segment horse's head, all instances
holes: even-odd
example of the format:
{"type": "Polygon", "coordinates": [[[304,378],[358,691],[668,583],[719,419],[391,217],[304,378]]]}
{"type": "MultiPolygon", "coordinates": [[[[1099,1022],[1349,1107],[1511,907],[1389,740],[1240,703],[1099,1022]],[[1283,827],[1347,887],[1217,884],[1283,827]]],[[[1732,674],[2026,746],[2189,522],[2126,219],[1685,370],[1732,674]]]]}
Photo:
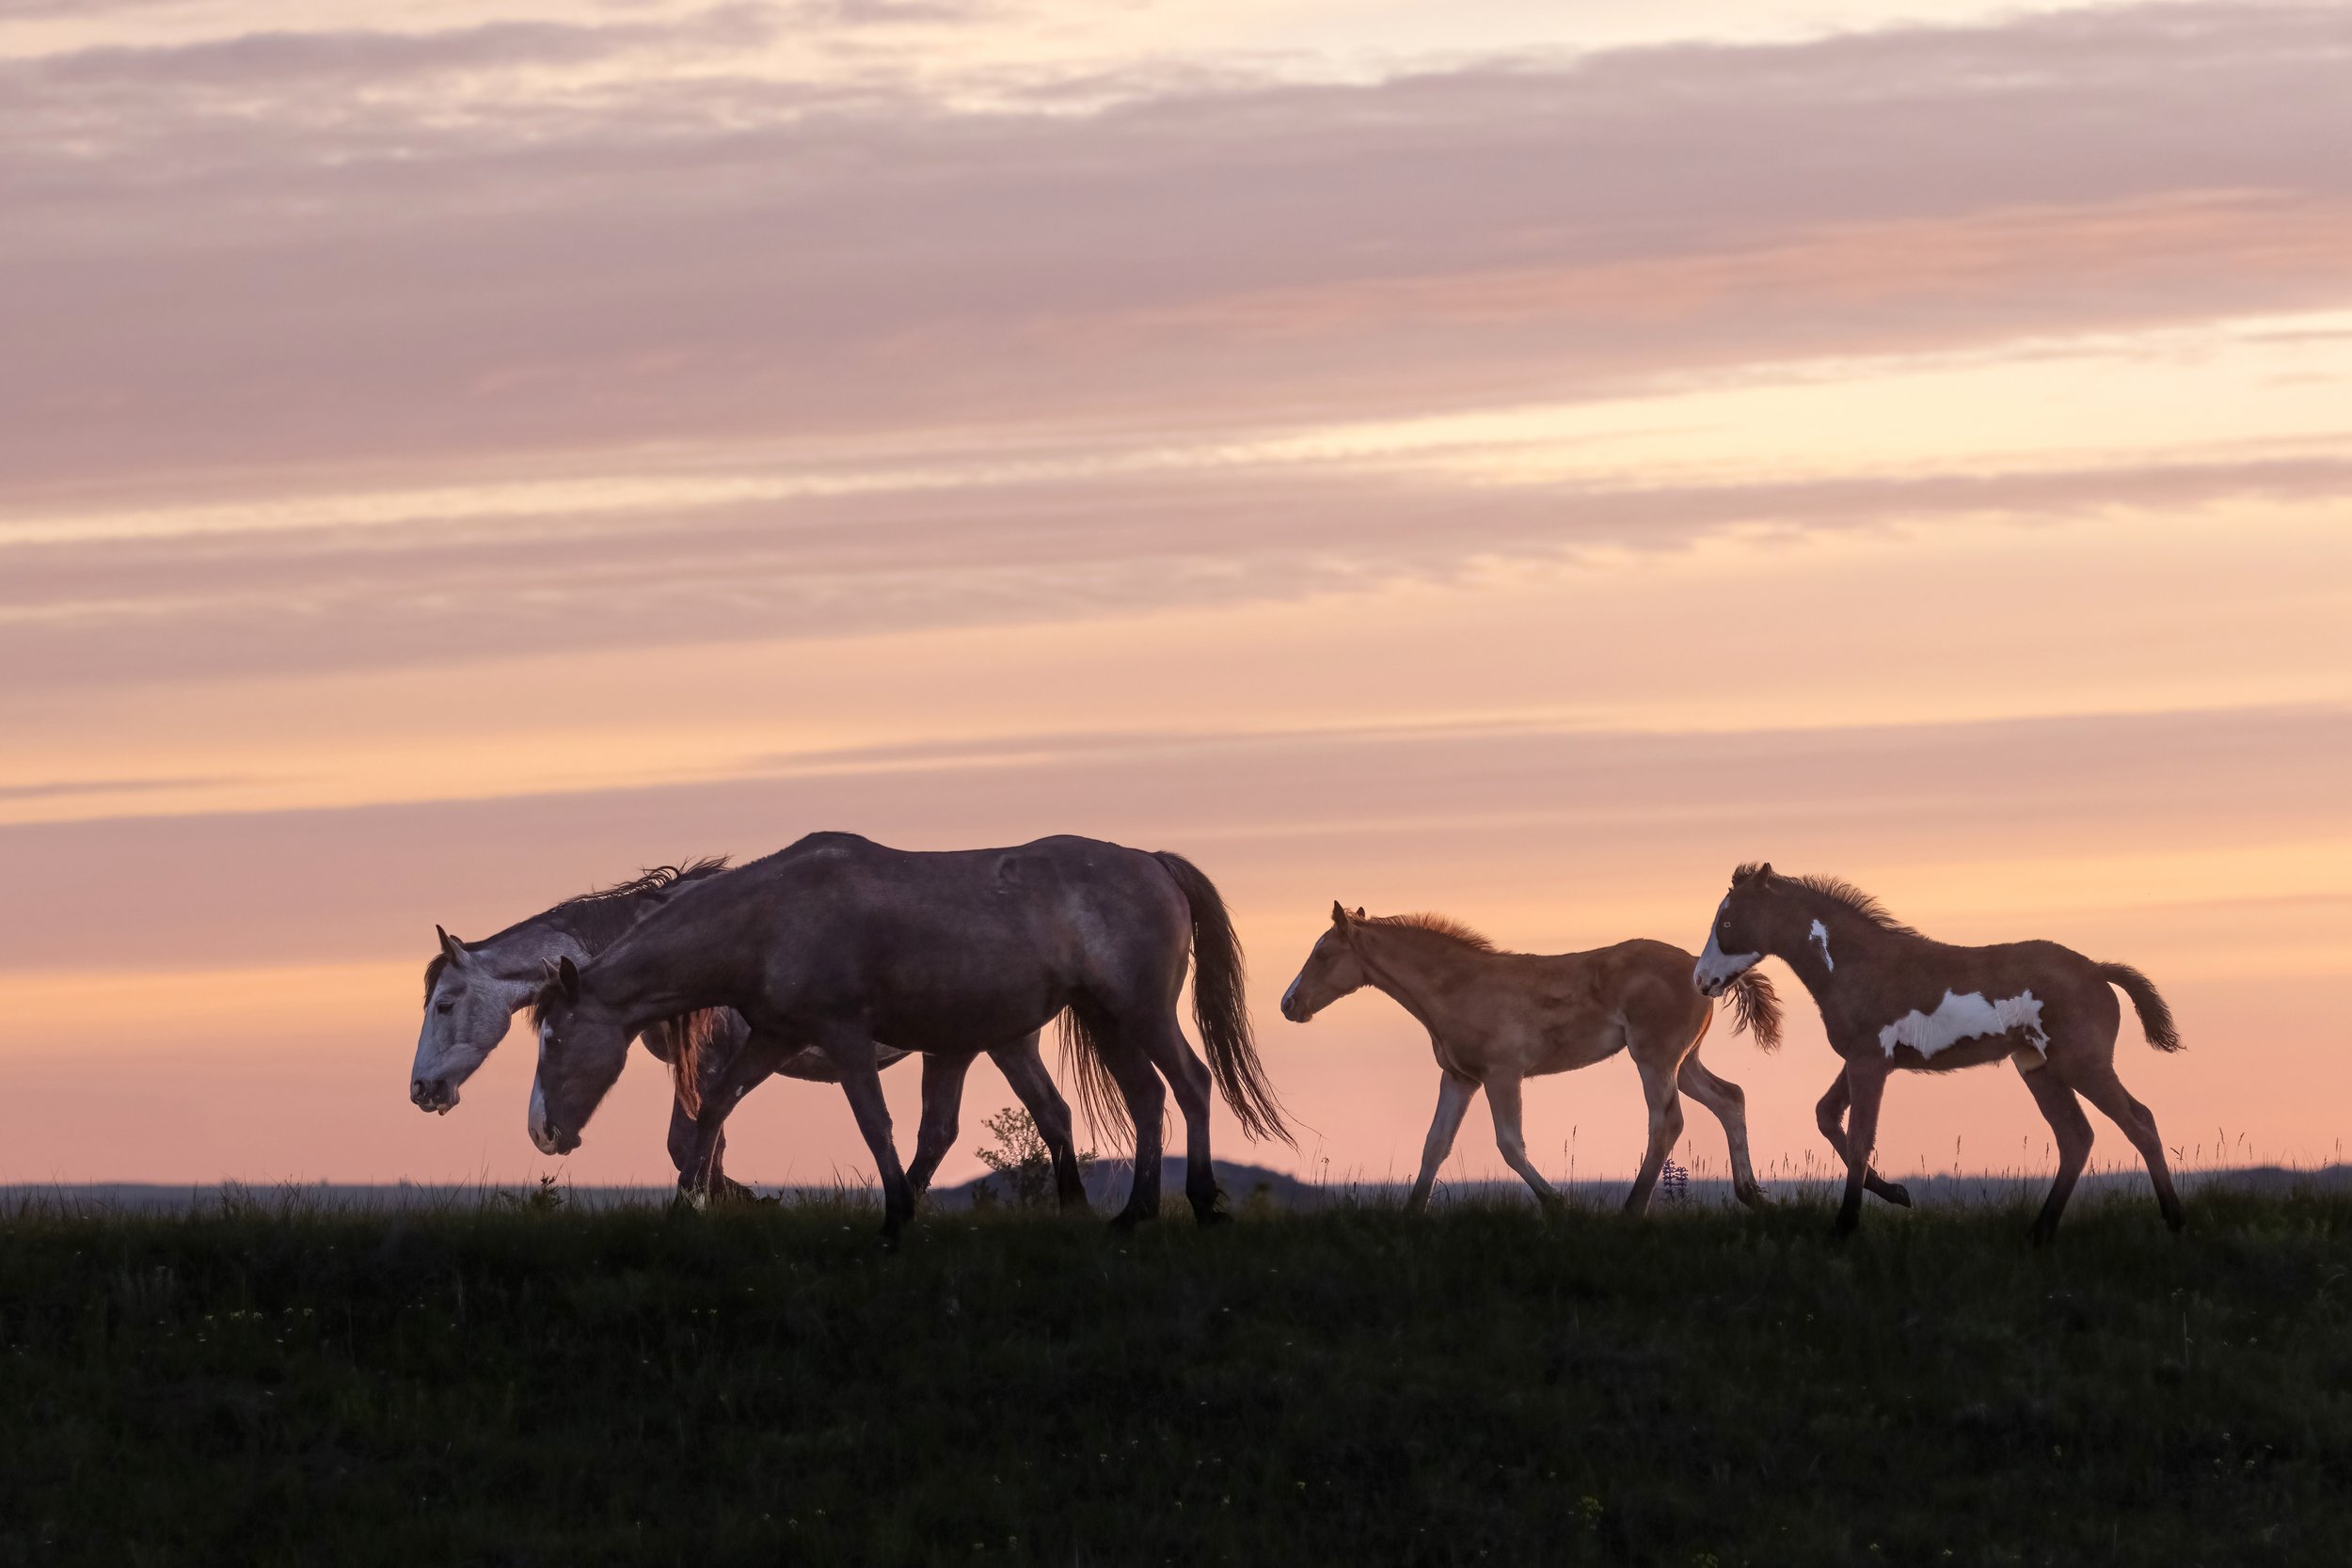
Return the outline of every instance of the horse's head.
{"type": "Polygon", "coordinates": [[[1781,909],[1774,896],[1779,880],[1769,863],[1739,867],[1710,927],[1707,943],[1693,968],[1693,981],[1699,990],[1709,997],[1720,996],[1733,981],[1775,950],[1775,928],[1781,909]]]}
{"type": "MultiPolygon", "coordinates": [[[[1301,970],[1281,998],[1280,1008],[1283,1017],[1295,1022],[1306,1022],[1333,1002],[1362,988],[1369,980],[1355,949],[1349,912],[1336,900],[1332,907],[1332,925],[1317,939],[1301,970]]],[[[1363,910],[1359,909],[1352,919],[1364,919],[1363,910]]]]}
{"type": "Polygon", "coordinates": [[[540,990],[532,1009],[539,1040],[539,1060],[530,1105],[528,1130],[532,1142],[544,1154],[565,1155],[580,1146],[580,1130],[618,1077],[625,1064],[630,1032],[626,1022],[596,999],[570,957],[561,958],[555,975],[540,990]]]}
{"type": "Polygon", "coordinates": [[[458,1104],[459,1088],[505,1036],[514,1011],[529,1000],[533,986],[496,974],[482,958],[437,925],[440,952],[426,968],[424,1014],[412,1068],[410,1092],[413,1102],[425,1112],[445,1113],[458,1104]]]}

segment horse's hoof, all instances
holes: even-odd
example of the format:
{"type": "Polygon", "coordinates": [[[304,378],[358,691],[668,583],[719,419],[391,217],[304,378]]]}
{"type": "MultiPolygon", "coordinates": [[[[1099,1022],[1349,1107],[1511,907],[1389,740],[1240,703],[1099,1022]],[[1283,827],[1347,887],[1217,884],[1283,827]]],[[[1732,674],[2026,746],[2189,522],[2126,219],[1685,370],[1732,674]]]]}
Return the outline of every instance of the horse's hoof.
{"type": "Polygon", "coordinates": [[[1232,1223],[1234,1216],[1223,1209],[1213,1206],[1205,1208],[1195,1207],[1196,1224],[1202,1228],[1214,1227],[1232,1223]]]}
{"type": "Polygon", "coordinates": [[[1851,1217],[1841,1214],[1831,1225],[1829,1235],[1832,1242],[1842,1243],[1851,1238],[1858,1229],[1858,1217],[1851,1217]]]}
{"type": "Polygon", "coordinates": [[[1913,1200],[1905,1184],[1889,1182],[1885,1183],[1882,1195],[1883,1200],[1894,1206],[1908,1209],[1913,1207],[1913,1200]]]}
{"type": "Polygon", "coordinates": [[[1122,1234],[1133,1232],[1143,1221],[1151,1216],[1134,1209],[1123,1209],[1107,1222],[1110,1229],[1122,1234]]]}

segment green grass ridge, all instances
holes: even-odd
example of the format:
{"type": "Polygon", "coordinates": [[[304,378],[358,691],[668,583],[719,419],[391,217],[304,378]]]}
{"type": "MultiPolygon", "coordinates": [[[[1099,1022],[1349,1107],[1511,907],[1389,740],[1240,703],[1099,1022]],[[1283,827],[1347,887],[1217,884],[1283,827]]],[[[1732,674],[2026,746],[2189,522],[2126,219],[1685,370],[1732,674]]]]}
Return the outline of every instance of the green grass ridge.
{"type": "Polygon", "coordinates": [[[1760,1216],[1692,1205],[1636,1221],[1581,1208],[1549,1217],[1521,1203],[1455,1203],[1416,1219],[1376,1201],[1242,1217],[1210,1231],[1175,1217],[1135,1233],[1030,1212],[924,1216],[893,1253],[876,1246],[874,1210],[847,1200],[690,1212],[479,1200],[417,1212],[228,1196],[187,1213],[75,1212],[35,1200],[0,1216],[0,1563],[2289,1563],[2342,1560],[2352,1512],[2352,1196],[2206,1193],[2193,1199],[2187,1235],[2166,1234],[2144,1194],[2078,1203],[2052,1248],[2028,1248],[2026,1204],[1867,1213],[1861,1236],[1833,1243],[1824,1204],[1793,1201],[1760,1216]]]}

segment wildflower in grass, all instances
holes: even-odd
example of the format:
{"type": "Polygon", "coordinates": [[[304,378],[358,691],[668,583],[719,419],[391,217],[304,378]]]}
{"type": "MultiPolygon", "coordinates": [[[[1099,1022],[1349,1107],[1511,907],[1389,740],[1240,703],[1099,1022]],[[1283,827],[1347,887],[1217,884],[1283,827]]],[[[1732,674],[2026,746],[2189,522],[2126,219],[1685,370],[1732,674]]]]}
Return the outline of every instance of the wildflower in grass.
{"type": "Polygon", "coordinates": [[[1687,1202],[1689,1194],[1690,1173],[1689,1168],[1669,1158],[1662,1165],[1658,1188],[1667,1203],[1679,1204],[1687,1202]]]}

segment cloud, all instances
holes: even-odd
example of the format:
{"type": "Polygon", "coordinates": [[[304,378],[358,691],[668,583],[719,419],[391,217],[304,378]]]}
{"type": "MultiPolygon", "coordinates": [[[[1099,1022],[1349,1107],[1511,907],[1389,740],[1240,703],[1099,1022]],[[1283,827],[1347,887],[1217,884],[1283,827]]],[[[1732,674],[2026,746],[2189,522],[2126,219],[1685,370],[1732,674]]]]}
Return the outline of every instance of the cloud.
{"type": "Polygon", "coordinates": [[[1766,48],[1677,48],[1485,66],[1358,86],[1230,82],[1077,112],[964,112],[903,82],[650,71],[543,92],[519,78],[475,96],[412,88],[419,74],[605,47],[607,30],[470,29],[420,40],[260,40],[140,57],[137,85],[97,95],[80,74],[132,63],[35,61],[4,78],[15,135],[0,157],[0,330],[13,349],[0,398],[0,472],[18,492],[285,465],[485,465],[612,445],[944,427],[1220,421],[1471,404],[1769,357],[1990,341],[2019,333],[2304,307],[2343,296],[2333,268],[2352,205],[2352,108],[2340,89],[2352,16],[2335,8],[2163,8],[1766,48]],[[284,79],[289,98],[220,103],[221,71],[284,79]],[[393,96],[354,87],[373,57],[393,96]]]}
{"type": "Polygon", "coordinates": [[[165,49],[87,52],[0,65],[0,103],[21,132],[0,146],[0,533],[62,518],[275,514],[300,526],[0,545],[0,670],[35,686],[455,660],[620,634],[646,641],[1011,621],[1148,605],[1309,594],[1401,574],[1442,578],[1476,558],[1671,546],[1726,526],[1873,527],[1895,520],[2343,495],[2341,465],[2324,452],[2128,451],[2022,467],[1974,450],[1899,474],[1495,484],[1363,461],[1268,460],[1262,446],[1302,431],[1524,403],[1575,404],[1926,350],[2037,354],[2036,339],[2344,305],[2352,243],[2351,13],[2337,7],[2158,6],[1757,47],[1682,46],[1471,65],[1348,86],[1147,72],[973,106],[898,75],[801,71],[746,47],[787,16],[821,39],[824,16],[737,7],[596,26],[505,23],[421,34],[283,34],[165,49]],[[307,499],[594,488],[608,475],[661,482],[494,516],[450,505],[335,527],[307,499]],[[749,499],[696,491],[707,475],[754,482],[749,499]],[[785,470],[815,486],[757,493],[785,470]]]}
{"type": "Polygon", "coordinates": [[[2340,503],[2352,494],[2352,457],[2269,458],[1723,484],[1462,486],[1423,477],[1315,468],[1215,468],[996,485],[955,485],[692,509],[651,505],[620,515],[548,515],[473,527],[426,525],[0,548],[0,695],[269,673],[440,665],[569,649],[756,641],[1077,619],[1182,605],[1292,601],[1402,579],[1451,581],[1480,561],[1574,562],[1581,553],[1676,549],[1708,532],[1741,527],[1820,532],[1992,518],[2040,522],[2125,510],[2178,515],[2226,502],[2340,503]]]}
{"type": "Polygon", "coordinates": [[[651,50],[707,50],[758,45],[770,37],[775,21],[765,6],[730,4],[674,23],[583,24],[543,22],[499,22],[435,32],[329,31],[266,31],[194,43],[147,47],[107,46],[40,57],[17,66],[12,73],[24,85],[63,89],[162,88],[191,95],[226,92],[261,93],[295,87],[310,95],[360,87],[378,91],[421,78],[584,64],[651,50]]]}
{"type": "MultiPolygon", "coordinates": [[[[1893,857],[1951,863],[2188,854],[2234,870],[2198,890],[2236,898],[2333,891],[2322,846],[2339,842],[2341,798],[2352,782],[2352,715],[2332,709],[2245,711],[1759,733],[1654,735],[1455,726],[1273,734],[1044,735],[779,760],[778,775],[652,788],[359,808],[0,827],[12,892],[0,911],[0,972],[306,964],[430,956],[430,923],[478,934],[645,863],[708,852],[764,853],[812,829],[848,829],[912,848],[1006,843],[1061,830],[1184,850],[1201,860],[1250,920],[1279,916],[1260,900],[1340,882],[1376,903],[1484,880],[1519,899],[1543,887],[1570,888],[1592,907],[1643,907],[1682,886],[1701,920],[1729,865],[1763,853],[1792,868],[1851,870],[1893,857]],[[2263,855],[2299,837],[2310,887],[2262,883],[2263,855]]],[[[2132,891],[2084,886],[2069,896],[2084,906],[2129,900],[2132,891]]]]}

